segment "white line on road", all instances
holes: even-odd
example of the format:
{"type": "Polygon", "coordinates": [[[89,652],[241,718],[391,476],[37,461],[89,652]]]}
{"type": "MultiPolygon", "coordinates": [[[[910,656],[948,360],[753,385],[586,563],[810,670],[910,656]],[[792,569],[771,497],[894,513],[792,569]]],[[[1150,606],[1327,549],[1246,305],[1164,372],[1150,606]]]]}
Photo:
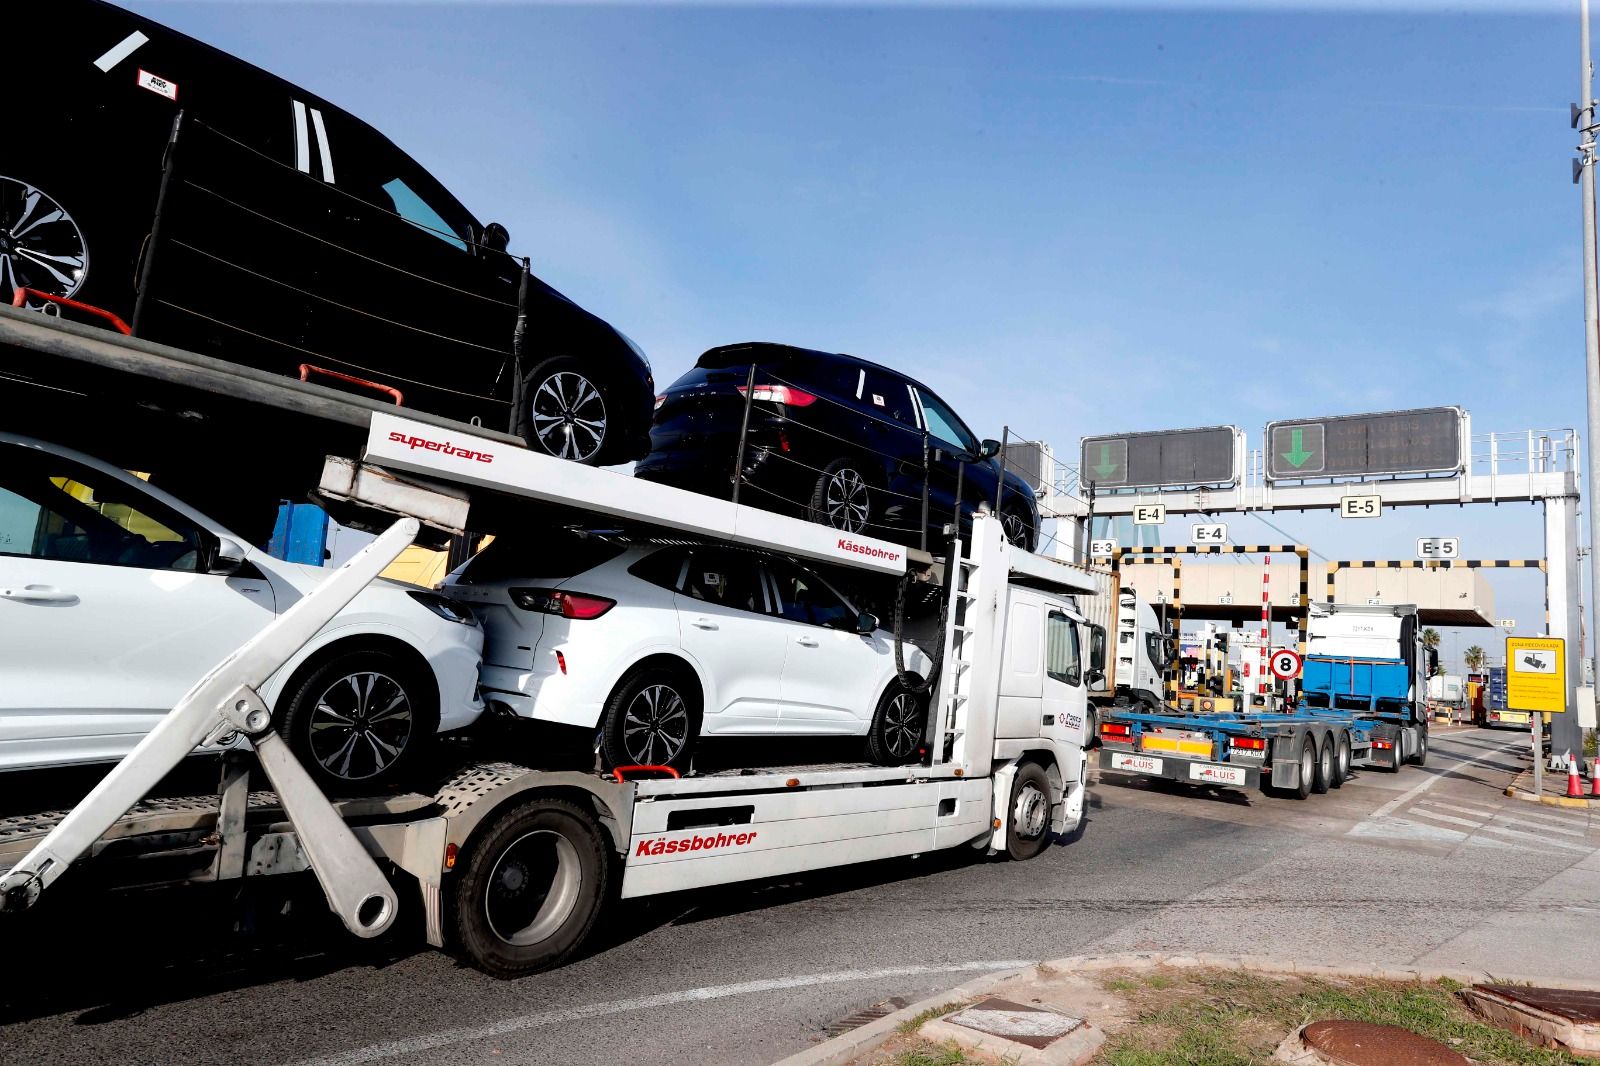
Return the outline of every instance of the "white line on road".
{"type": "MultiPolygon", "coordinates": [[[[1540,821],[1529,821],[1521,816],[1504,813],[1496,813],[1493,817],[1493,821],[1508,821],[1516,826],[1525,826],[1529,829],[1543,829],[1547,832],[1558,832],[1566,837],[1580,837],[1585,835],[1583,829],[1574,829],[1569,826],[1548,826],[1540,821]]],[[[1489,817],[1464,807],[1457,807],[1453,804],[1446,804],[1440,800],[1422,800],[1422,807],[1439,807],[1445,810],[1455,810],[1463,815],[1477,815],[1483,818],[1489,817]]]]}
{"type": "Polygon", "coordinates": [[[1462,769],[1470,766],[1487,764],[1494,758],[1520,745],[1520,739],[1485,756],[1461,760],[1456,767],[1443,773],[1430,775],[1411,789],[1380,807],[1369,816],[1367,820],[1377,819],[1386,816],[1422,794],[1444,777],[1458,769],[1462,769]]]}
{"type": "Polygon", "coordinates": [[[1517,807],[1517,817],[1523,819],[1533,819],[1539,822],[1545,822],[1565,827],[1588,821],[1588,815],[1575,809],[1569,813],[1557,814],[1525,809],[1533,804],[1522,804],[1517,807]]]}
{"type": "Polygon", "coordinates": [[[1586,855],[1600,850],[1592,846],[1573,844],[1565,841],[1552,839],[1532,833],[1493,825],[1487,825],[1481,828],[1482,832],[1493,833],[1515,839],[1525,840],[1541,848],[1556,848],[1581,853],[1586,855]]]}
{"type": "Polygon", "coordinates": [[[1476,829],[1484,825],[1482,820],[1470,820],[1429,810],[1420,804],[1411,808],[1407,813],[1411,815],[1418,816],[1476,829]]]}
{"type": "Polygon", "coordinates": [[[873,970],[845,970],[706,987],[520,1015],[476,1027],[460,1028],[350,1050],[300,1062],[296,1066],[349,1066],[430,1051],[444,1046],[496,1037],[544,1026],[690,1002],[700,1002],[756,993],[840,983],[897,977],[973,971],[990,972],[1031,966],[1035,960],[996,960],[881,968],[873,970]]]}

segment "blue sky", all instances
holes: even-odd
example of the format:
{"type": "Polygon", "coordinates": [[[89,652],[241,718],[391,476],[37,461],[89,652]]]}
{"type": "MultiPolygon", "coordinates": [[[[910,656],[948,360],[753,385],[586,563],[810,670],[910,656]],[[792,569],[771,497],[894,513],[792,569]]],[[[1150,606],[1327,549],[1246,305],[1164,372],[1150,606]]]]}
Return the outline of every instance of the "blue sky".
{"type": "MultiPolygon", "coordinates": [[[[641,342],[665,382],[712,344],[764,338],[863,354],[925,379],[986,436],[1005,426],[1071,454],[1086,433],[1237,423],[1256,441],[1269,419],[1456,403],[1471,409],[1475,431],[1577,426],[1584,419],[1578,193],[1570,183],[1567,107],[1578,86],[1576,4],[1230,4],[887,6],[138,3],[128,5],[313,89],[371,121],[430,169],[483,219],[503,222],[540,275],[641,342]]],[[[1414,536],[1459,533],[1470,556],[1542,555],[1537,508],[1408,511],[1361,525],[1308,514],[1272,519],[1331,557],[1410,557],[1414,536]]],[[[1535,633],[1543,611],[1535,581],[1496,577],[1501,609],[1535,633]]],[[[1234,540],[1282,539],[1251,519],[1234,516],[1234,540]]]]}

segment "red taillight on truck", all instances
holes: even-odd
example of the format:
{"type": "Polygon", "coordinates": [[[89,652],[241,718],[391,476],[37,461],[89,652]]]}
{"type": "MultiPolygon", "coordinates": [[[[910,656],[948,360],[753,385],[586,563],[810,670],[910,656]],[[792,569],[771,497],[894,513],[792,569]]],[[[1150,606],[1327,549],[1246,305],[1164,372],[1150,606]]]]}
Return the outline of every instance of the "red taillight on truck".
{"type": "Polygon", "coordinates": [[[1264,751],[1266,747],[1266,742],[1263,738],[1249,737],[1236,737],[1230,739],[1230,745],[1235,748],[1254,751],[1264,751]]]}
{"type": "Polygon", "coordinates": [[[591,619],[601,617],[614,606],[616,601],[612,599],[558,590],[539,588],[512,588],[509,593],[513,601],[520,609],[556,615],[571,619],[591,619]]]}
{"type": "Polygon", "coordinates": [[[1372,740],[1372,749],[1379,750],[1392,750],[1394,746],[1392,741],[1377,739],[1372,740]]]}
{"type": "Polygon", "coordinates": [[[741,395],[749,395],[752,400],[771,402],[800,407],[809,406],[817,400],[816,396],[801,389],[792,386],[769,384],[758,384],[753,387],[741,385],[736,388],[741,395]]]}
{"type": "Polygon", "coordinates": [[[1131,736],[1131,728],[1128,724],[1104,722],[1100,726],[1100,733],[1103,738],[1109,739],[1128,740],[1131,736]]]}

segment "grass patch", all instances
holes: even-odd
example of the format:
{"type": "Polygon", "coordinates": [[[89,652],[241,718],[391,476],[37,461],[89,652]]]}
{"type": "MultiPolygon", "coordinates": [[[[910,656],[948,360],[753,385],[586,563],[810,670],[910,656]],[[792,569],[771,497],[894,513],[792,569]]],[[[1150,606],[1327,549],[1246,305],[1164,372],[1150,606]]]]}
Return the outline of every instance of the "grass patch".
{"type": "Polygon", "coordinates": [[[935,1044],[930,1042],[922,1042],[916,1045],[900,1050],[889,1062],[894,1066],[963,1066],[981,1061],[970,1058],[956,1043],[935,1044]]]}
{"type": "Polygon", "coordinates": [[[898,1033],[907,1034],[916,1032],[924,1023],[962,1009],[969,1004],[965,1001],[956,1001],[927,1009],[900,1023],[897,1027],[898,1033]]]}
{"type": "Polygon", "coordinates": [[[1564,1052],[1536,1048],[1512,1034],[1479,1020],[1460,1000],[1461,984],[1449,980],[1431,983],[1344,979],[1284,978],[1248,972],[1200,969],[1108,974],[1100,984],[1128,1000],[1132,1024],[1109,1039],[1095,1060],[1104,1066],[1266,1066],[1280,1040],[1302,1025],[1320,1019],[1345,1019],[1401,1026],[1439,1041],[1486,1066],[1593,1066],[1593,1062],[1564,1052]]]}

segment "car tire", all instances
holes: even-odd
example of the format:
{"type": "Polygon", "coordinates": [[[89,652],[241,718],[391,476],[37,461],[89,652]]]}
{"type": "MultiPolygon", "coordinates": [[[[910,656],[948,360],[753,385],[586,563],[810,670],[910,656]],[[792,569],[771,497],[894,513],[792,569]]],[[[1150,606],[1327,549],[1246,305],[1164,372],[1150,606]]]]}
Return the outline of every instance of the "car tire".
{"type": "Polygon", "coordinates": [[[1018,767],[1013,780],[1007,811],[1007,854],[1012,860],[1023,861],[1036,857],[1049,844],[1051,813],[1049,781],[1043,769],[1037,763],[1025,763],[1018,767]]]}
{"type": "Polygon", "coordinates": [[[340,653],[294,681],[282,699],[278,726],[291,750],[321,787],[332,792],[347,792],[404,783],[438,738],[439,712],[434,683],[413,664],[386,650],[367,648],[340,653]]]}
{"type": "Polygon", "coordinates": [[[512,978],[559,966],[577,952],[594,928],[608,899],[611,864],[606,843],[591,814],[574,804],[557,799],[538,799],[513,808],[479,831],[479,839],[469,844],[453,896],[455,941],[470,962],[497,978],[512,978]]]}
{"type": "Polygon", "coordinates": [[[625,428],[614,416],[619,405],[611,401],[607,384],[573,356],[559,356],[542,361],[525,376],[517,432],[535,451],[592,466],[607,464],[623,441],[625,428]]]}
{"type": "Polygon", "coordinates": [[[914,761],[923,749],[927,719],[927,704],[899,683],[895,682],[890,685],[881,698],[870,724],[867,736],[868,759],[879,766],[905,765],[914,761]]]}
{"type": "Polygon", "coordinates": [[[619,684],[607,702],[602,719],[601,753],[609,767],[637,765],[668,766],[680,772],[688,772],[699,737],[701,721],[701,702],[697,687],[687,684],[684,671],[658,665],[636,669],[619,684]]]}
{"type": "Polygon", "coordinates": [[[1031,553],[1035,549],[1038,538],[1038,528],[1031,516],[1014,504],[1008,504],[1002,507],[999,517],[1006,540],[1011,544],[1031,553]]]}
{"type": "Polygon", "coordinates": [[[1315,794],[1325,794],[1331,789],[1335,770],[1335,745],[1333,737],[1330,735],[1325,737],[1320,744],[1316,746],[1316,760],[1311,789],[1315,794]]]}
{"type": "Polygon", "coordinates": [[[873,488],[860,462],[850,459],[840,458],[828,463],[817,477],[806,510],[807,520],[850,533],[866,533],[873,524],[873,488]]]}

